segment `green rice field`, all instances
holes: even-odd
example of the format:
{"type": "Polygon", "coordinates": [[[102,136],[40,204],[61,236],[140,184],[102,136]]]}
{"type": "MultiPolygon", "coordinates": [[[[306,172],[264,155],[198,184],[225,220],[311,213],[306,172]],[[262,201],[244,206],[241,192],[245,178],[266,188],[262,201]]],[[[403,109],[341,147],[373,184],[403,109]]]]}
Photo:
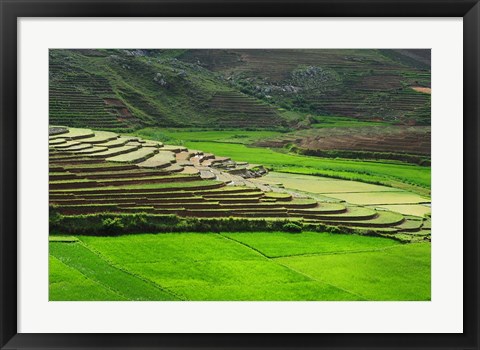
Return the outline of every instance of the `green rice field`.
{"type": "Polygon", "coordinates": [[[264,130],[260,131],[232,130],[223,130],[219,131],[215,130],[184,129],[158,128],[150,127],[136,131],[135,135],[143,138],[159,140],[176,144],[181,144],[187,141],[196,141],[201,142],[206,141],[226,143],[248,144],[254,141],[280,135],[281,133],[277,131],[272,131],[264,130]]]}
{"type": "Polygon", "coordinates": [[[240,233],[201,234],[197,233],[131,235],[116,237],[98,237],[78,236],[79,241],[67,240],[50,240],[50,300],[267,300],[430,300],[430,243],[404,244],[385,238],[306,232],[299,234],[279,232],[240,233]]]}

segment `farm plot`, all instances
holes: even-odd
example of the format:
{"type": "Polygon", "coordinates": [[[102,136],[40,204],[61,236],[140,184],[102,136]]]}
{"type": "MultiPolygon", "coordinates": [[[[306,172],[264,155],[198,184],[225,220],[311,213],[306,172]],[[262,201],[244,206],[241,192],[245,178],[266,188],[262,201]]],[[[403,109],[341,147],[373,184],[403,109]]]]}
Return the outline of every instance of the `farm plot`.
{"type": "Polygon", "coordinates": [[[110,141],[112,141],[118,139],[118,135],[112,132],[99,131],[95,131],[95,135],[91,137],[83,139],[82,142],[85,142],[93,144],[100,143],[104,143],[110,141]]]}
{"type": "Polygon", "coordinates": [[[151,127],[135,131],[135,135],[143,138],[150,139],[164,140],[171,142],[196,141],[210,141],[228,143],[250,144],[255,141],[280,135],[280,133],[276,131],[248,131],[236,129],[216,131],[212,130],[184,129],[186,128],[179,129],[169,128],[162,129],[151,127]]]}
{"type": "MultiPolygon", "coordinates": [[[[287,174],[275,174],[264,177],[269,181],[283,180],[293,187],[302,189],[306,193],[293,195],[281,190],[274,192],[264,192],[270,188],[261,182],[248,182],[257,188],[230,190],[235,187],[214,179],[227,176],[232,169],[241,174],[250,174],[256,168],[243,164],[239,165],[228,157],[218,157],[212,154],[178,148],[182,153],[174,153],[175,146],[150,147],[148,142],[137,138],[132,146],[119,146],[113,142],[119,139],[117,134],[105,132],[87,137],[89,142],[95,140],[96,144],[78,142],[72,151],[53,144],[50,156],[50,203],[54,211],[63,216],[87,214],[125,214],[146,213],[153,215],[173,214],[185,218],[216,218],[259,219],[300,221],[309,226],[328,225],[368,229],[381,235],[388,226],[390,233],[401,232],[400,225],[408,225],[410,219],[398,214],[340,203],[320,202],[308,195],[330,191],[338,191],[327,196],[359,194],[343,191],[353,191],[357,185],[359,191],[379,191],[374,193],[384,193],[385,187],[353,182],[287,174]],[[182,170],[187,166],[202,169],[199,173],[186,173],[182,170]],[[202,179],[202,171],[211,171],[212,180],[202,179]],[[227,162],[225,173],[221,169],[223,162],[227,162]],[[90,148],[80,149],[80,145],[90,145],[90,148]],[[197,154],[193,157],[185,157],[184,154],[197,154]],[[99,193],[104,197],[95,197],[99,193]]],[[[423,229],[420,223],[416,231],[423,229]]],[[[127,232],[132,229],[127,225],[127,232]]]]}
{"type": "Polygon", "coordinates": [[[346,201],[353,204],[370,205],[395,204],[411,204],[428,203],[431,201],[427,198],[413,193],[402,191],[394,191],[392,192],[376,192],[354,193],[341,193],[329,194],[329,196],[346,201]]]}
{"type": "Polygon", "coordinates": [[[320,255],[305,257],[288,257],[276,259],[275,261],[311,277],[326,283],[332,283],[350,292],[364,297],[370,300],[430,300],[430,276],[431,272],[430,255],[430,244],[418,243],[417,244],[401,245],[379,251],[361,252],[353,254],[342,254],[320,255]]]}
{"type": "MultiPolygon", "coordinates": [[[[429,126],[384,126],[343,127],[325,128],[320,127],[276,136],[270,139],[259,140],[254,144],[263,147],[282,147],[288,144],[293,144],[304,154],[323,156],[352,158],[395,159],[419,164],[429,159],[431,151],[431,130],[429,126]]],[[[318,126],[323,125],[319,122],[318,126]]]]}
{"type": "Polygon", "coordinates": [[[162,151],[164,152],[159,152],[159,153],[138,164],[138,166],[148,168],[164,168],[170,166],[173,162],[174,164],[176,159],[174,153],[169,151],[162,151]]]}
{"type": "Polygon", "coordinates": [[[402,244],[393,240],[388,240],[378,237],[366,237],[354,235],[343,235],[312,232],[305,232],[301,234],[295,235],[283,232],[273,232],[269,234],[245,233],[236,232],[234,233],[222,233],[222,235],[256,250],[269,258],[273,258],[302,255],[327,254],[354,252],[359,252],[367,250],[380,250],[402,244]]]}
{"type": "MultiPolygon", "coordinates": [[[[68,128],[68,132],[60,134],[57,134],[49,137],[50,140],[58,139],[59,138],[69,140],[79,139],[91,137],[95,136],[93,131],[89,129],[73,128],[68,128]]],[[[55,128],[55,125],[51,127],[55,128]]]]}
{"type": "Polygon", "coordinates": [[[98,237],[80,236],[77,243],[50,242],[51,261],[50,270],[50,300],[146,300],[327,300],[430,300],[430,282],[429,272],[430,244],[414,244],[402,245],[392,240],[381,238],[308,232],[299,234],[290,234],[278,232],[202,234],[197,233],[133,235],[117,237],[98,237]],[[84,292],[80,298],[81,287],[84,292]]]}
{"type": "Polygon", "coordinates": [[[270,172],[270,173],[258,180],[272,184],[276,184],[293,190],[317,194],[330,197],[337,200],[344,201],[352,204],[369,206],[372,208],[377,208],[394,211],[406,215],[413,215],[422,217],[431,212],[431,208],[420,203],[430,203],[430,198],[413,193],[389,187],[362,183],[354,181],[334,180],[324,177],[270,172]]]}
{"type": "Polygon", "coordinates": [[[384,209],[400,213],[406,215],[411,215],[421,217],[431,213],[431,207],[426,205],[420,204],[395,204],[391,205],[382,205],[378,206],[378,204],[370,207],[384,209]]]}
{"type": "Polygon", "coordinates": [[[157,153],[159,151],[153,148],[149,148],[145,147],[146,148],[141,148],[137,150],[123,154],[107,158],[106,160],[108,161],[126,163],[138,163],[146,160],[151,157],[157,153]]]}
{"type": "Polygon", "coordinates": [[[226,156],[238,162],[245,161],[254,164],[262,164],[271,170],[278,172],[327,176],[335,178],[359,181],[369,183],[380,184],[428,195],[430,191],[430,167],[389,161],[367,161],[325,158],[317,156],[309,156],[280,152],[270,149],[258,147],[246,147],[253,142],[275,138],[288,137],[289,134],[278,133],[271,135],[262,131],[239,131],[235,132],[229,131],[189,131],[173,129],[147,128],[138,131],[137,135],[160,141],[175,140],[192,149],[199,149],[205,152],[211,152],[218,156],[226,156]]]}
{"type": "Polygon", "coordinates": [[[289,188],[312,193],[323,194],[345,193],[354,192],[383,192],[402,191],[391,187],[363,183],[354,181],[338,180],[325,177],[282,173],[270,172],[259,180],[273,184],[280,183],[289,188]]]}
{"type": "Polygon", "coordinates": [[[79,271],[67,265],[52,255],[49,256],[49,300],[61,301],[74,300],[72,301],[93,300],[126,300],[126,299],[110,289],[110,288],[90,279],[86,277],[79,271]]]}
{"type": "Polygon", "coordinates": [[[425,167],[400,163],[374,162],[355,160],[333,159],[282,153],[269,149],[257,147],[248,147],[244,145],[228,143],[186,141],[185,145],[194,149],[200,149],[207,152],[211,152],[219,156],[227,156],[238,161],[244,161],[254,164],[262,164],[272,170],[278,172],[325,176],[336,178],[379,184],[405,189],[428,194],[430,190],[430,167],[425,167]]]}
{"type": "MultiPolygon", "coordinates": [[[[61,297],[70,298],[77,298],[76,292],[71,296],[72,292],[67,286],[59,286],[54,283],[57,281],[67,280],[73,277],[79,278],[79,276],[68,276],[80,274],[86,280],[101,286],[108,286],[107,288],[111,293],[110,300],[173,300],[178,299],[167,291],[115,267],[110,264],[101,257],[84,245],[79,243],[64,243],[52,242],[49,247],[50,255],[55,259],[54,264],[58,261],[64,265],[63,272],[65,276],[51,276],[52,282],[50,293],[54,294],[52,299],[62,300],[61,297]],[[108,288],[110,285],[114,285],[115,289],[108,288]]],[[[53,265],[49,266],[55,271],[58,270],[53,265]]],[[[87,294],[86,298],[93,298],[87,294]]]]}

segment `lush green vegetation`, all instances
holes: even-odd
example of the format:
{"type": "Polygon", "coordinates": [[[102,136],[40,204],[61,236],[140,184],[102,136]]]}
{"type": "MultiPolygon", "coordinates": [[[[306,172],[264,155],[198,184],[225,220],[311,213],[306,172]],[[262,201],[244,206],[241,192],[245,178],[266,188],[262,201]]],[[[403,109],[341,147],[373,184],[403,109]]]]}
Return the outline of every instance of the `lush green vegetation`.
{"type": "Polygon", "coordinates": [[[381,238],[319,233],[255,233],[204,234],[192,233],[172,234],[134,235],[115,237],[94,237],[80,236],[77,243],[50,242],[50,300],[430,300],[430,243],[402,245],[388,239],[381,238]]]}
{"type": "Polygon", "coordinates": [[[296,235],[280,232],[273,232],[270,234],[259,234],[255,232],[248,233],[240,232],[234,233],[222,233],[222,235],[258,251],[262,254],[269,258],[274,258],[303,255],[320,254],[350,253],[364,251],[382,250],[402,245],[397,241],[376,237],[367,237],[355,235],[306,232],[296,235]]]}
{"type": "Polygon", "coordinates": [[[330,116],[314,116],[314,123],[311,124],[312,127],[317,128],[332,128],[345,127],[349,128],[353,127],[374,126],[384,126],[390,123],[360,120],[355,118],[330,116]]]}
{"type": "MultiPolygon", "coordinates": [[[[110,293],[106,294],[113,300],[174,300],[178,298],[160,287],[119,268],[112,266],[108,261],[104,259],[95,251],[80,243],[66,243],[50,242],[50,255],[59,262],[66,266],[59,270],[68,275],[70,271],[75,273],[77,279],[79,279],[78,273],[86,280],[93,284],[103,286],[104,289],[116,294],[116,297],[112,297],[110,293]]],[[[68,286],[62,286],[63,276],[59,276],[60,285],[56,285],[57,277],[54,273],[51,278],[51,299],[63,298],[76,298],[76,295],[71,295],[68,286]]],[[[54,272],[58,264],[55,262],[51,268],[54,272]]]]}
{"type": "Polygon", "coordinates": [[[418,243],[419,244],[404,245],[382,251],[362,252],[351,254],[322,255],[307,257],[292,257],[279,259],[280,263],[327,283],[333,283],[337,286],[350,292],[359,294],[370,300],[430,300],[430,294],[431,290],[430,281],[431,268],[430,263],[430,244],[418,243]]]}
{"type": "MultiPolygon", "coordinates": [[[[109,288],[93,280],[88,278],[78,270],[67,265],[55,257],[51,254],[49,258],[49,300],[70,300],[74,301],[91,300],[127,300],[109,288]]],[[[51,249],[53,244],[50,244],[51,249]]]]}
{"type": "Polygon", "coordinates": [[[206,141],[228,143],[249,144],[257,140],[275,136],[282,134],[277,131],[256,130],[258,131],[244,130],[240,130],[236,129],[232,130],[190,129],[184,129],[148,127],[136,131],[132,134],[146,139],[159,140],[163,142],[169,142],[175,144],[183,144],[187,141],[206,141]]]}
{"type": "Polygon", "coordinates": [[[49,119],[53,127],[49,129],[50,257],[50,300],[430,300],[430,151],[430,50],[160,50],[82,49],[49,51],[49,119]]]}

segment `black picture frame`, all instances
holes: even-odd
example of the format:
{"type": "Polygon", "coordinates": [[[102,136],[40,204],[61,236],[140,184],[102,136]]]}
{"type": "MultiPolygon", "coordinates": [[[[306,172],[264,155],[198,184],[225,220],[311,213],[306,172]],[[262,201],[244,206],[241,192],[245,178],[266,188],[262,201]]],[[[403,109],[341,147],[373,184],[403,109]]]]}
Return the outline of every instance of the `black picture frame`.
{"type": "Polygon", "coordinates": [[[478,179],[479,175],[479,80],[480,6],[477,0],[422,0],[418,1],[400,0],[387,1],[383,0],[273,0],[224,0],[122,0],[118,1],[46,0],[0,0],[1,22],[1,57],[0,178],[0,247],[1,251],[0,266],[0,345],[2,349],[57,349],[84,348],[88,349],[121,348],[141,349],[148,348],[175,349],[186,348],[249,349],[269,348],[282,349],[306,348],[325,349],[357,349],[361,348],[402,349],[479,349],[479,295],[478,291],[479,263],[478,179]],[[464,290],[464,332],[460,334],[26,334],[17,332],[17,139],[17,21],[18,17],[144,17],[148,16],[217,17],[293,17],[463,17],[463,35],[464,173],[464,268],[463,272],[464,290]]]}

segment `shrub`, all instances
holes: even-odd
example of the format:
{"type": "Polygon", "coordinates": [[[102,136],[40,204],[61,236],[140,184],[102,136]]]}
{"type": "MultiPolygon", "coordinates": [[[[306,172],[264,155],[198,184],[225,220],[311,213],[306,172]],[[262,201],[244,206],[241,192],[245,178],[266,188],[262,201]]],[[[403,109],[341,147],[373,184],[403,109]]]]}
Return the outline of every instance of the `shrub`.
{"type": "Polygon", "coordinates": [[[282,227],[284,231],[292,233],[298,233],[302,232],[302,227],[300,224],[292,223],[288,223],[284,224],[283,227],[282,227]]]}
{"type": "Polygon", "coordinates": [[[278,231],[301,232],[303,227],[301,223],[293,222],[289,220],[274,220],[260,219],[238,218],[231,217],[227,218],[201,218],[187,217],[185,218],[174,215],[162,215],[143,213],[128,214],[110,213],[85,214],[77,215],[62,215],[55,212],[54,208],[52,208],[50,218],[50,233],[75,234],[100,236],[139,233],[184,232],[233,232],[278,231]]]}
{"type": "Polygon", "coordinates": [[[102,220],[102,232],[108,235],[114,235],[120,233],[125,227],[123,223],[122,222],[122,218],[119,217],[109,218],[108,217],[102,220]]]}

